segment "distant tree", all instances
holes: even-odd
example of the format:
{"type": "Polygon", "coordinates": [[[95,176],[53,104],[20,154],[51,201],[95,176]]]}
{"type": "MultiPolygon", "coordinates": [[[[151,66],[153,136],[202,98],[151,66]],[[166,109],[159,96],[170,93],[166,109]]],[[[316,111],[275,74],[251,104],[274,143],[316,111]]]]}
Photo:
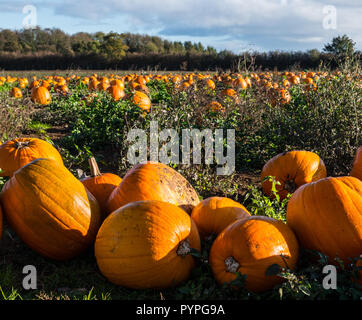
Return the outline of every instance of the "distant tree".
{"type": "Polygon", "coordinates": [[[19,43],[17,34],[10,30],[6,29],[2,31],[1,32],[0,37],[2,44],[2,50],[8,52],[16,52],[21,50],[21,47],[19,43]]]}
{"type": "Polygon", "coordinates": [[[124,40],[122,36],[117,33],[111,32],[103,36],[100,47],[100,52],[102,53],[109,58],[115,59],[119,59],[125,56],[126,52],[128,49],[127,45],[124,44],[124,40]]]}
{"type": "Polygon", "coordinates": [[[158,53],[160,48],[162,47],[158,47],[153,41],[148,41],[145,46],[144,49],[146,54],[149,53],[158,53]]]}
{"type": "Polygon", "coordinates": [[[344,60],[349,57],[349,58],[353,56],[355,48],[355,42],[346,35],[342,35],[344,36],[339,36],[332,39],[332,42],[325,45],[323,51],[332,55],[339,60],[344,60]]]}

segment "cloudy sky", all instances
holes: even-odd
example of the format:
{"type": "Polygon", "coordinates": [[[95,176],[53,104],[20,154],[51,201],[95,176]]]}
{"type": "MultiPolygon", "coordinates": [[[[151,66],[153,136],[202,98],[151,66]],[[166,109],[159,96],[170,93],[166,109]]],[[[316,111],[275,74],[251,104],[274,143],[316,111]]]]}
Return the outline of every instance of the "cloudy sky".
{"type": "Polygon", "coordinates": [[[47,1],[41,0],[26,1],[20,0],[0,0],[0,28],[23,29],[23,23],[34,23],[43,28],[59,28],[70,34],[81,31],[90,32],[103,31],[128,32],[155,35],[172,40],[183,41],[189,40],[213,46],[219,50],[226,49],[239,53],[248,50],[252,51],[285,50],[306,50],[315,48],[320,49],[335,36],[346,34],[354,40],[358,49],[362,51],[362,0],[223,0],[100,0],[96,1],[82,0],[47,1]],[[36,7],[36,20],[29,20],[29,11],[22,11],[27,4],[36,7]]]}

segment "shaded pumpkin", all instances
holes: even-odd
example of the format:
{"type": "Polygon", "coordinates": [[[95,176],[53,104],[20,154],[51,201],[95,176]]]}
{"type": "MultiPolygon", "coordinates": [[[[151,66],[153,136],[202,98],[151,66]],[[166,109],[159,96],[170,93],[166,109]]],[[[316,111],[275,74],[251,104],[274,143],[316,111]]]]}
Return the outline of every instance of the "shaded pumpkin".
{"type": "Polygon", "coordinates": [[[57,149],[47,142],[43,140],[36,138],[18,138],[3,143],[0,147],[0,168],[3,170],[0,172],[0,176],[12,176],[17,170],[38,158],[49,158],[54,160],[63,166],[63,161],[61,156],[57,149]]]}
{"type": "Polygon", "coordinates": [[[127,172],[119,186],[110,194],[107,205],[109,213],[114,211],[123,206],[131,202],[146,200],[157,200],[171,203],[178,206],[185,206],[192,205],[196,206],[199,202],[199,196],[191,185],[180,173],[168,166],[162,163],[146,162],[148,163],[135,165],[132,169],[127,172]]]}
{"type": "Polygon", "coordinates": [[[95,246],[96,261],[101,272],[110,282],[122,286],[135,289],[164,288],[175,286],[188,279],[192,270],[195,266],[194,258],[189,254],[191,249],[200,250],[200,240],[197,227],[188,214],[173,204],[152,200],[150,201],[138,201],[126,205],[109,215],[103,223],[97,235],[95,246]]]}
{"type": "Polygon", "coordinates": [[[296,191],[288,202],[287,211],[287,223],[294,232],[300,241],[300,245],[307,249],[318,251],[328,256],[332,263],[336,263],[333,259],[337,257],[346,262],[350,263],[349,258],[356,258],[361,254],[362,244],[362,181],[353,177],[328,177],[315,182],[309,183],[302,186],[296,191]]]}
{"type": "Polygon", "coordinates": [[[31,100],[35,103],[42,105],[46,105],[50,103],[51,101],[51,96],[49,91],[46,87],[42,86],[38,86],[40,87],[34,87],[31,91],[31,100]]]}
{"type": "Polygon", "coordinates": [[[7,222],[27,246],[47,258],[58,260],[67,260],[79,254],[94,242],[100,223],[100,215],[99,206],[96,200],[80,181],[78,181],[68,169],[51,159],[36,159],[16,172],[11,179],[6,182],[0,195],[1,202],[7,222]]]}
{"type": "Polygon", "coordinates": [[[224,197],[210,197],[200,202],[192,211],[191,217],[195,222],[198,228],[201,237],[205,238],[211,235],[217,235],[232,223],[239,219],[244,219],[250,217],[250,214],[246,208],[241,204],[231,199],[224,197]]]}
{"type": "Polygon", "coordinates": [[[257,292],[262,292],[271,289],[276,285],[282,283],[284,279],[276,275],[267,275],[267,270],[273,265],[277,265],[281,268],[285,268],[294,269],[298,260],[299,252],[299,247],[297,239],[293,232],[284,222],[263,216],[254,216],[247,219],[237,220],[222,231],[213,243],[210,252],[209,259],[212,271],[216,280],[220,284],[228,283],[236,279],[236,272],[246,275],[245,288],[250,291],[257,292]],[[284,258],[288,266],[285,265],[284,258]]]}
{"type": "Polygon", "coordinates": [[[265,178],[269,176],[275,177],[276,181],[280,182],[280,185],[276,185],[276,189],[281,199],[287,198],[288,193],[292,193],[299,187],[304,184],[327,177],[327,173],[325,165],[322,159],[315,153],[307,151],[290,151],[279,154],[268,161],[264,166],[261,173],[262,188],[265,194],[272,197],[272,183],[268,180],[264,181],[265,178]]]}
{"type": "Polygon", "coordinates": [[[358,149],[354,158],[352,170],[351,169],[350,175],[359,179],[362,180],[362,147],[361,145],[358,149]]]}
{"type": "Polygon", "coordinates": [[[110,195],[113,191],[123,180],[117,175],[110,173],[101,173],[99,169],[98,164],[93,156],[89,161],[90,168],[91,172],[91,176],[83,179],[81,181],[97,200],[99,204],[101,210],[102,216],[102,221],[107,215],[107,201],[110,195]]]}

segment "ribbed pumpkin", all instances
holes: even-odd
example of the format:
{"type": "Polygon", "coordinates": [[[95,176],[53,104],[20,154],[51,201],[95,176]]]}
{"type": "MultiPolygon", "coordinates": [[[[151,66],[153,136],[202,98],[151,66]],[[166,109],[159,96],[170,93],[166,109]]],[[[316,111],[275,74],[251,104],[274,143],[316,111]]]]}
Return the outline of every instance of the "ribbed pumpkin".
{"type": "Polygon", "coordinates": [[[362,181],[353,177],[329,177],[302,186],[294,193],[287,206],[287,223],[293,229],[301,244],[305,248],[318,251],[330,257],[331,261],[337,256],[344,261],[349,263],[348,258],[354,258],[360,255],[362,251],[362,181]]]}
{"type": "Polygon", "coordinates": [[[173,204],[157,201],[137,201],[124,206],[107,217],[98,232],[95,244],[95,254],[98,266],[102,274],[111,282],[118,285],[135,289],[158,288],[165,288],[174,286],[188,279],[191,271],[195,265],[194,258],[188,254],[192,248],[200,251],[200,240],[196,225],[187,213],[173,204]]]}
{"type": "Polygon", "coordinates": [[[36,138],[18,138],[6,142],[0,145],[0,167],[2,170],[0,176],[12,176],[15,171],[29,163],[38,158],[49,158],[57,161],[58,163],[63,164],[62,158],[60,154],[55,147],[54,147],[49,143],[43,140],[36,138]]]}
{"type": "Polygon", "coordinates": [[[16,172],[12,178],[4,185],[0,198],[5,217],[11,227],[28,246],[45,257],[57,260],[67,260],[79,254],[94,242],[100,223],[100,213],[99,206],[96,200],[80,181],[75,178],[71,172],[54,160],[48,159],[37,159],[16,172]]]}
{"type": "Polygon", "coordinates": [[[83,179],[81,181],[97,200],[99,204],[101,211],[103,220],[107,214],[107,202],[110,195],[113,191],[123,180],[117,175],[110,173],[101,173],[94,157],[92,157],[89,161],[91,173],[91,176],[83,179]]]}
{"type": "MultiPolygon", "coordinates": [[[[281,199],[285,199],[288,193],[292,193],[299,187],[304,184],[327,177],[327,173],[325,165],[322,159],[315,153],[307,151],[290,151],[278,155],[269,160],[264,166],[261,173],[261,180],[263,181],[267,176],[271,176],[275,177],[275,180],[280,182],[280,185],[276,185],[276,188],[281,199]]],[[[270,196],[272,195],[272,183],[267,180],[262,183],[263,192],[270,196]]]]}
{"type": "Polygon", "coordinates": [[[199,202],[199,198],[196,192],[189,182],[179,173],[165,164],[149,162],[145,164],[138,164],[128,171],[119,186],[114,190],[110,196],[107,204],[109,213],[116,210],[126,204],[137,201],[144,200],[157,200],[171,203],[178,206],[187,206],[191,205],[196,206],[199,202]]]}
{"type": "Polygon", "coordinates": [[[201,237],[205,237],[209,236],[213,234],[218,235],[222,231],[229,225],[239,219],[242,219],[250,217],[250,214],[246,208],[241,204],[231,199],[224,197],[210,197],[200,202],[192,211],[191,217],[195,222],[198,228],[201,237]]]}
{"type": "Polygon", "coordinates": [[[142,109],[142,110],[149,111],[151,107],[151,101],[149,97],[143,92],[139,91],[137,91],[133,94],[132,98],[132,102],[142,109]]]}
{"type": "Polygon", "coordinates": [[[352,169],[350,173],[350,175],[359,179],[362,180],[362,146],[360,146],[357,151],[355,156],[352,169]]]}
{"type": "Polygon", "coordinates": [[[40,86],[38,87],[34,87],[31,92],[31,100],[35,103],[42,105],[46,105],[50,103],[51,101],[51,96],[49,91],[46,87],[40,86]]]}
{"type": "Polygon", "coordinates": [[[263,216],[254,216],[247,219],[237,220],[220,233],[213,243],[210,251],[209,260],[215,278],[219,284],[224,284],[236,279],[236,271],[248,276],[245,281],[245,288],[250,291],[257,292],[262,292],[272,288],[284,280],[276,275],[265,275],[268,268],[275,264],[282,268],[286,267],[282,257],[283,256],[289,269],[295,269],[299,254],[299,247],[298,242],[292,230],[284,222],[263,216]]]}

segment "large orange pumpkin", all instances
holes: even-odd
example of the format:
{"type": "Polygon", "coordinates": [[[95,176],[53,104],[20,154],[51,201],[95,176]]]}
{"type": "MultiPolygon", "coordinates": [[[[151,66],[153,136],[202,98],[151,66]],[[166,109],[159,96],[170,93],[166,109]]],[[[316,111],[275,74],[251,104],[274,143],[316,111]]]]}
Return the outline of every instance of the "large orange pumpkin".
{"type": "Polygon", "coordinates": [[[213,234],[218,235],[222,231],[229,225],[239,219],[242,219],[250,217],[250,214],[246,208],[241,204],[231,199],[224,197],[210,197],[200,202],[192,211],[191,217],[195,222],[199,230],[200,236],[205,237],[209,236],[213,234]]]}
{"type": "Polygon", "coordinates": [[[6,219],[11,227],[28,246],[45,257],[57,260],[64,260],[72,258],[80,253],[93,243],[100,225],[100,215],[99,206],[96,200],[80,181],[75,178],[71,172],[54,160],[48,159],[37,159],[16,172],[10,180],[3,187],[0,198],[6,219]]]}
{"type": "Polygon", "coordinates": [[[107,217],[98,232],[95,244],[95,254],[98,266],[102,274],[111,282],[121,286],[137,289],[156,288],[165,288],[177,285],[187,279],[195,264],[194,258],[187,254],[193,249],[200,250],[200,240],[196,225],[187,213],[173,204],[157,201],[137,201],[124,206],[107,217]]]}
{"type": "Polygon", "coordinates": [[[83,179],[81,181],[97,200],[100,206],[101,211],[103,220],[107,214],[107,202],[110,195],[113,191],[123,180],[117,175],[110,173],[101,173],[94,157],[92,157],[89,161],[91,172],[91,176],[83,179]]]}
{"type": "Polygon", "coordinates": [[[148,162],[149,163],[135,165],[125,176],[120,184],[111,194],[108,200],[108,213],[114,211],[128,203],[143,200],[157,200],[171,203],[178,206],[196,206],[199,202],[199,198],[196,192],[189,182],[179,173],[165,164],[148,162]]]}
{"type": "Polygon", "coordinates": [[[352,171],[351,169],[350,175],[359,179],[362,180],[362,146],[360,146],[357,151],[354,159],[353,166],[352,171]]]}
{"type": "Polygon", "coordinates": [[[35,103],[43,105],[46,105],[50,103],[51,101],[51,96],[49,91],[46,87],[40,86],[38,87],[34,87],[31,92],[31,100],[35,103]]]}
{"type": "Polygon", "coordinates": [[[3,170],[0,172],[0,176],[12,176],[15,171],[29,163],[38,158],[49,158],[57,161],[58,163],[63,164],[62,158],[60,154],[55,147],[54,147],[49,143],[43,140],[36,138],[18,138],[6,142],[0,145],[0,168],[3,170]]]}
{"type": "MultiPolygon", "coordinates": [[[[276,185],[276,188],[281,199],[285,199],[288,193],[292,193],[299,187],[304,184],[327,177],[327,173],[325,165],[322,159],[315,153],[307,151],[290,151],[278,155],[269,160],[264,166],[261,173],[261,180],[263,181],[267,176],[271,176],[275,177],[275,180],[280,182],[280,185],[276,185]]],[[[270,196],[272,195],[272,182],[267,180],[262,183],[263,192],[270,196]]]]}
{"type": "Polygon", "coordinates": [[[220,233],[211,247],[209,259],[212,270],[216,280],[220,284],[228,283],[236,279],[236,272],[246,275],[245,286],[246,289],[254,292],[261,292],[272,288],[283,281],[281,277],[265,274],[270,266],[277,264],[281,268],[285,268],[294,269],[298,260],[299,250],[298,242],[292,230],[284,222],[263,216],[254,216],[247,219],[237,220],[220,233]],[[285,259],[287,266],[285,264],[283,258],[285,259]]]}
{"type": "Polygon", "coordinates": [[[318,251],[328,256],[332,261],[336,256],[348,263],[348,258],[354,258],[358,256],[362,253],[362,181],[353,177],[329,177],[302,186],[294,193],[287,206],[287,223],[293,229],[301,244],[305,248],[318,251]]]}

